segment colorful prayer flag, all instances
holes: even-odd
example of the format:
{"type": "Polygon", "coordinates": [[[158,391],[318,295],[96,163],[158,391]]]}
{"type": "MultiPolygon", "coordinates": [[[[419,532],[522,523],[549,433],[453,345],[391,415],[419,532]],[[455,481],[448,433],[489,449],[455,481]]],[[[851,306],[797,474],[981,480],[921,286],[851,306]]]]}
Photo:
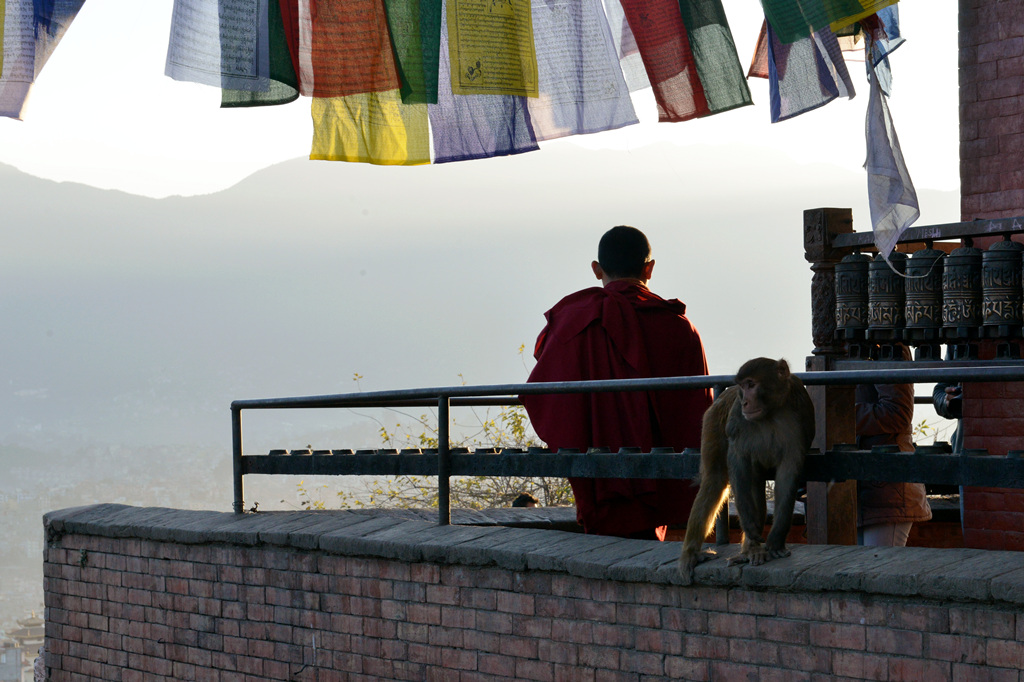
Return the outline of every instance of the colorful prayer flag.
{"type": "Polygon", "coordinates": [[[621,4],[620,0],[604,0],[605,10],[616,52],[618,56],[625,81],[630,92],[634,92],[651,87],[640,53],[621,4]]]}
{"type": "Polygon", "coordinates": [[[0,0],[0,39],[0,52],[4,53],[4,58],[0,58],[0,116],[21,119],[31,86],[82,6],[84,0],[0,0]]]}
{"type": "MultiPolygon", "coordinates": [[[[427,105],[433,141],[434,164],[522,153],[539,149],[529,113],[525,97],[508,95],[454,95],[450,83],[444,78],[439,82],[438,103],[427,105]]],[[[447,20],[442,23],[439,73],[450,72],[447,20]]]]}
{"type": "Polygon", "coordinates": [[[620,0],[639,50],[658,104],[659,121],[682,121],[717,113],[752,103],[720,0],[620,0]]]}
{"type": "Polygon", "coordinates": [[[384,0],[391,40],[395,55],[403,103],[436,103],[437,98],[442,0],[384,0]]]}
{"type": "Polygon", "coordinates": [[[390,91],[364,93],[335,98],[313,98],[312,107],[314,133],[310,159],[361,162],[382,165],[417,165],[429,163],[430,157],[426,105],[418,104],[406,105],[402,103],[398,88],[390,91]]]}
{"type": "Polygon", "coordinates": [[[300,64],[300,92],[307,96],[331,98],[371,92],[383,92],[399,89],[399,82],[382,0],[299,0],[300,64]]]}
{"type": "Polygon", "coordinates": [[[865,64],[870,78],[873,71],[878,80],[883,93],[888,97],[891,93],[892,80],[889,55],[906,41],[901,35],[899,25],[898,6],[892,6],[861,22],[861,26],[865,36],[865,64]]]}
{"type": "Polygon", "coordinates": [[[843,18],[832,22],[830,26],[833,32],[838,32],[870,16],[880,12],[887,7],[894,7],[899,0],[859,0],[862,10],[858,13],[843,18]]]}
{"type": "Polygon", "coordinates": [[[268,0],[269,77],[266,91],[257,91],[222,88],[221,108],[278,105],[295,101],[299,96],[297,75],[288,38],[289,27],[285,25],[280,0],[268,0]]]}
{"type": "Polygon", "coordinates": [[[846,66],[835,34],[827,27],[795,43],[783,44],[775,37],[773,27],[765,20],[762,27],[754,57],[748,76],[769,78],[770,114],[773,123],[788,119],[818,108],[841,96],[852,98],[855,94],[853,83],[846,66]]]}
{"type": "Polygon", "coordinates": [[[527,99],[529,110],[537,140],[546,140],[572,135],[614,129],[638,123],[616,54],[607,22],[599,0],[548,0],[533,5],[533,18],[539,76],[539,97],[527,99]]]}
{"type": "Polygon", "coordinates": [[[538,75],[533,33],[531,0],[447,0],[448,43],[452,92],[458,95],[516,95],[538,97],[538,75]]]}
{"type": "Polygon", "coordinates": [[[164,74],[174,79],[231,89],[265,92],[269,89],[269,49],[267,0],[175,0],[172,15],[171,31],[164,74]]]}
{"type": "Polygon", "coordinates": [[[790,43],[804,38],[809,34],[833,24],[835,31],[896,2],[898,0],[761,0],[765,15],[775,31],[778,40],[784,43],[790,43]]]}

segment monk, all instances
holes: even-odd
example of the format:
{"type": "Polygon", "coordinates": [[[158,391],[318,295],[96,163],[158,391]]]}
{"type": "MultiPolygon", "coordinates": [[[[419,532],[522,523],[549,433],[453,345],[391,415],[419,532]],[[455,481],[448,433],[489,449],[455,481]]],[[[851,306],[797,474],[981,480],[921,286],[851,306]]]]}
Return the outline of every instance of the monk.
{"type": "MultiPolygon", "coordinates": [[[[528,380],[534,382],[707,375],[707,363],[699,334],[685,315],[685,305],[676,299],[664,300],[646,288],[655,264],[646,235],[632,226],[617,226],[606,232],[599,242],[598,259],[592,263],[593,273],[603,286],[588,288],[565,297],[546,313],[547,324],[537,339],[534,353],[537,363],[528,380]]],[[[648,453],[652,447],[667,446],[678,452],[687,447],[699,448],[702,415],[711,402],[711,390],[698,390],[545,395],[521,396],[535,430],[550,449],[608,447],[613,451],[633,445],[648,453]]],[[[697,490],[696,484],[688,480],[569,478],[577,504],[577,518],[586,533],[664,540],[668,525],[685,524],[697,490]]]]}

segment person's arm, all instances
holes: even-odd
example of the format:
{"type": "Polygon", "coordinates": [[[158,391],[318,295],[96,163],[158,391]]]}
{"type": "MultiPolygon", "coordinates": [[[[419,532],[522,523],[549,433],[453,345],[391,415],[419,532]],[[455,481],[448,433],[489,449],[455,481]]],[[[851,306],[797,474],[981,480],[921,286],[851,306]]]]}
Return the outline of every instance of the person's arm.
{"type": "Polygon", "coordinates": [[[940,416],[947,419],[960,419],[962,416],[962,400],[960,397],[960,386],[957,384],[952,384],[938,383],[933,390],[933,403],[936,413],[940,416]]]}

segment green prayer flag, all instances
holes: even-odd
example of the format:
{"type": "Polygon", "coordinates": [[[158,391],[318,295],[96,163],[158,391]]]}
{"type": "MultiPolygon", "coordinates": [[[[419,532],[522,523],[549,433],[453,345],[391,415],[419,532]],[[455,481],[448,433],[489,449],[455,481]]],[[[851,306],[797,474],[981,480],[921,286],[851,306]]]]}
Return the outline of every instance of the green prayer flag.
{"type": "Polygon", "coordinates": [[[777,38],[784,43],[791,43],[807,37],[812,33],[834,22],[862,14],[873,4],[886,5],[876,0],[760,0],[766,17],[771,24],[777,38]]]}
{"type": "Polygon", "coordinates": [[[703,89],[709,112],[713,114],[752,104],[750,92],[739,61],[734,41],[720,0],[679,0],[680,9],[689,39],[689,45],[703,89]]]}
{"type": "Polygon", "coordinates": [[[437,103],[439,58],[442,8],[442,0],[383,0],[389,28],[389,32],[399,78],[402,102],[406,104],[421,103],[437,103]]]}

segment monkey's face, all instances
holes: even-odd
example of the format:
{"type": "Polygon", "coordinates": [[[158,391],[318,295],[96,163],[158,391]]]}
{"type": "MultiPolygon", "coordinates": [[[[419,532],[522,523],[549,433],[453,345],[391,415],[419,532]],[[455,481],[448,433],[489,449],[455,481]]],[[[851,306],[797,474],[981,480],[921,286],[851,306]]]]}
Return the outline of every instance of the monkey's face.
{"type": "Polygon", "coordinates": [[[741,393],[740,399],[742,416],[749,421],[756,421],[761,419],[767,415],[767,407],[761,397],[761,383],[752,377],[744,378],[738,385],[741,393]]]}

